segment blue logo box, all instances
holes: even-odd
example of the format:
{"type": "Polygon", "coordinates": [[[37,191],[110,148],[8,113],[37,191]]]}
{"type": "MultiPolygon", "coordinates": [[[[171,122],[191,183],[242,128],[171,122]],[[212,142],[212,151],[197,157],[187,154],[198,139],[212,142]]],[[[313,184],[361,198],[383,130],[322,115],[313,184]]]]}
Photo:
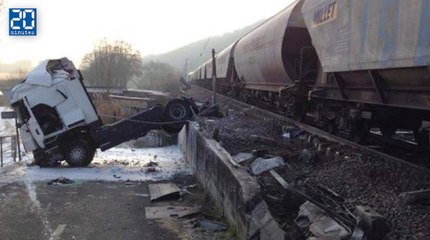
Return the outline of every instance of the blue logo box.
{"type": "Polygon", "coordinates": [[[37,36],[37,8],[9,8],[9,36],[37,36]]]}

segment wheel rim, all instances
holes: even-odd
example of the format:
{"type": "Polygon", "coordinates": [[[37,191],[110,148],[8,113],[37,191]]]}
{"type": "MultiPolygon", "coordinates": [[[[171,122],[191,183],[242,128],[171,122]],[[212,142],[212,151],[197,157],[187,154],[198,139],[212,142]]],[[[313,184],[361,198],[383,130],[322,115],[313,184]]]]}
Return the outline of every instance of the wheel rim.
{"type": "Polygon", "coordinates": [[[71,150],[69,154],[70,154],[70,160],[75,163],[79,163],[82,162],[85,156],[85,149],[84,149],[80,147],[76,147],[71,150]]]}
{"type": "Polygon", "coordinates": [[[187,112],[186,107],[184,105],[180,104],[175,104],[171,106],[169,110],[169,116],[174,120],[182,120],[186,118],[187,112]]]}

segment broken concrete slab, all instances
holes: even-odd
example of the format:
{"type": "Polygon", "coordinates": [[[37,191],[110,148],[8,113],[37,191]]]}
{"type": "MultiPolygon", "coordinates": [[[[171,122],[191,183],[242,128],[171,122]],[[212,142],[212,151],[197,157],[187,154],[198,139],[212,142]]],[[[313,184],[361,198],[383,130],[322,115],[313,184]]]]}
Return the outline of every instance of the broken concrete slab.
{"type": "Polygon", "coordinates": [[[364,232],[367,240],[374,240],[383,239],[386,234],[388,233],[389,229],[389,225],[387,219],[377,212],[369,207],[363,206],[356,206],[356,214],[358,218],[358,225],[364,232]]]}
{"type": "Polygon", "coordinates": [[[296,224],[303,232],[308,232],[312,234],[307,239],[324,239],[339,240],[344,239],[350,235],[347,229],[346,229],[334,220],[323,210],[314,204],[308,201],[307,201],[302,205],[300,206],[300,210],[298,216],[295,220],[296,224]]]}
{"type": "Polygon", "coordinates": [[[252,172],[254,175],[258,175],[262,173],[272,169],[278,167],[285,165],[283,158],[279,157],[274,157],[272,158],[265,159],[263,158],[258,158],[252,163],[251,168],[252,172]]]}
{"type": "Polygon", "coordinates": [[[249,226],[248,235],[248,239],[254,239],[254,238],[262,240],[285,240],[285,232],[281,229],[277,223],[273,218],[265,201],[262,201],[255,207],[251,214],[251,221],[249,226]]]}
{"type": "Polygon", "coordinates": [[[399,196],[404,204],[412,204],[423,201],[429,201],[430,199],[430,189],[425,189],[427,190],[422,190],[406,192],[401,193],[399,196]]]}
{"type": "Polygon", "coordinates": [[[234,154],[233,159],[238,163],[240,163],[251,160],[255,157],[254,156],[252,153],[239,153],[235,155],[234,154]]]}
{"type": "Polygon", "coordinates": [[[149,188],[150,196],[151,201],[160,200],[168,198],[179,198],[180,193],[180,189],[175,184],[171,183],[162,183],[158,184],[149,184],[149,188]]]}
{"type": "Polygon", "coordinates": [[[189,216],[200,212],[200,208],[198,207],[194,207],[172,206],[164,206],[162,207],[145,207],[145,215],[146,219],[156,219],[175,218],[179,218],[189,216]]]}

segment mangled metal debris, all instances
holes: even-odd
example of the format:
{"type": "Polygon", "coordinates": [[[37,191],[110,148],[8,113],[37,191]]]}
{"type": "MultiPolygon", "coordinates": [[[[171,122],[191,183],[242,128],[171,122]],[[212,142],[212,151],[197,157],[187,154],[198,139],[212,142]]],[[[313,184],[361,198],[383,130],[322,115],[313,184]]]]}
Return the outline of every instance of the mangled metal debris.
{"type": "Polygon", "coordinates": [[[328,239],[335,240],[340,240],[344,239],[349,236],[350,232],[334,220],[323,210],[317,206],[308,201],[300,206],[300,210],[298,216],[295,220],[296,225],[298,226],[303,233],[307,233],[307,239],[318,240],[328,239]]]}
{"type": "Polygon", "coordinates": [[[285,232],[280,228],[275,219],[271,216],[269,208],[265,201],[262,201],[255,207],[251,214],[251,220],[248,232],[248,239],[272,240],[285,240],[285,232]]]}
{"type": "Polygon", "coordinates": [[[151,201],[160,200],[168,198],[179,198],[180,196],[180,189],[175,184],[171,183],[162,183],[158,184],[149,184],[149,188],[150,196],[151,201]]]}
{"type": "Polygon", "coordinates": [[[262,173],[277,167],[284,166],[285,164],[283,158],[279,157],[274,157],[272,158],[265,159],[263,158],[258,158],[252,163],[251,168],[252,172],[254,175],[258,175],[262,173]]]}
{"type": "Polygon", "coordinates": [[[188,216],[199,213],[201,208],[197,207],[193,207],[173,206],[164,206],[162,207],[145,207],[145,215],[146,219],[157,219],[176,218],[180,218],[188,216]]]}

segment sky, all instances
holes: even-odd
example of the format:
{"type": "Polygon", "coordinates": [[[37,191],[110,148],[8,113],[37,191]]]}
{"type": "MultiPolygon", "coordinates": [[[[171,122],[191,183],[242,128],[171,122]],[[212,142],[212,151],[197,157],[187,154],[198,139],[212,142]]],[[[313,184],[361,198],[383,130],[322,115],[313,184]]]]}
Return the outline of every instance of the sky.
{"type": "Polygon", "coordinates": [[[149,0],[123,0],[119,1],[81,0],[0,0],[1,7],[0,14],[0,64],[12,64],[21,60],[29,60],[34,64],[44,59],[61,57],[66,56],[78,64],[85,53],[90,52],[101,38],[109,41],[120,40],[128,42],[143,55],[164,53],[195,41],[235,30],[251,24],[259,20],[272,16],[290,4],[293,0],[149,0]],[[37,8],[37,36],[9,36],[9,9],[14,7],[37,8]]]}

